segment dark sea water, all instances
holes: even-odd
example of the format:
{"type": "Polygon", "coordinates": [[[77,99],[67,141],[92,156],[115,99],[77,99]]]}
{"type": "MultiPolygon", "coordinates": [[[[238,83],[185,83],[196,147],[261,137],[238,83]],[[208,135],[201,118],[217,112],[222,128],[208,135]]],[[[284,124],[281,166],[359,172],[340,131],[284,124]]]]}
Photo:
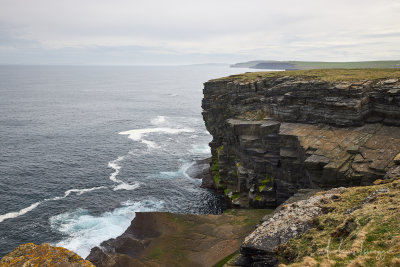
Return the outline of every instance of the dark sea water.
{"type": "Polygon", "coordinates": [[[205,129],[201,114],[202,83],[210,79],[246,71],[248,69],[231,69],[225,66],[145,67],[0,66],[0,258],[20,244],[28,242],[41,243],[47,242],[70,249],[85,257],[93,247],[105,240],[119,235],[124,232],[135,215],[135,211],[168,211],[186,213],[220,213],[224,207],[223,199],[212,191],[200,188],[201,181],[189,177],[184,171],[196,160],[210,156],[208,145],[211,137],[205,129]]]}

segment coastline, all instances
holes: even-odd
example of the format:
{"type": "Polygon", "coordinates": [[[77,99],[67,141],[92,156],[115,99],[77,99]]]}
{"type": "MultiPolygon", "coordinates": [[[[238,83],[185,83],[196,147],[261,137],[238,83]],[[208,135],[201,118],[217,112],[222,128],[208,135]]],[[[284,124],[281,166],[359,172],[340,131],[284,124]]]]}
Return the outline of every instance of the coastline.
{"type": "Polygon", "coordinates": [[[299,266],[308,262],[330,266],[339,263],[365,263],[372,260],[373,255],[365,256],[359,244],[365,244],[371,249],[387,248],[385,263],[395,266],[399,263],[396,258],[400,250],[398,239],[399,229],[393,226],[398,218],[397,213],[393,213],[398,207],[400,168],[400,108],[400,80],[397,70],[382,71],[373,74],[379,78],[356,80],[371,71],[351,70],[345,81],[339,80],[344,71],[313,71],[288,72],[285,77],[282,73],[249,74],[218,79],[204,83],[203,116],[207,128],[213,136],[211,144],[212,159],[198,160],[185,170],[186,175],[196,178],[207,177],[205,184],[212,185],[217,192],[223,192],[227,200],[244,209],[227,210],[220,215],[203,215],[157,212],[138,213],[131,225],[121,236],[103,242],[100,247],[93,248],[87,259],[99,266],[139,266],[143,265],[188,266],[210,266],[216,264],[247,266],[272,266],[278,263],[299,266]],[[348,254],[335,256],[334,261],[325,257],[324,248],[331,246],[331,239],[334,248],[345,244],[348,254]],[[381,224],[388,221],[383,230],[373,222],[377,221],[381,224]],[[304,245],[315,239],[311,247],[304,245]],[[264,209],[278,207],[275,211],[264,209]],[[385,231],[379,236],[376,231],[385,231]],[[380,216],[374,216],[379,211],[380,216]]]}

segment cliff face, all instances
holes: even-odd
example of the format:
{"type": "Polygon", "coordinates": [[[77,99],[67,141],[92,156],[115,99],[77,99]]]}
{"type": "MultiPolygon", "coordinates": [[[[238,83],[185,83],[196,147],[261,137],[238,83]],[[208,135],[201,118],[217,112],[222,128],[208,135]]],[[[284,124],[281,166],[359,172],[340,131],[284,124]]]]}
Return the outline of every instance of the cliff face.
{"type": "Polygon", "coordinates": [[[215,183],[237,206],[274,207],[283,202],[300,188],[327,188],[341,186],[367,185],[377,179],[391,177],[400,172],[400,167],[395,164],[395,157],[400,151],[400,92],[400,82],[398,78],[369,79],[359,79],[355,81],[331,81],[298,75],[285,76],[281,75],[266,77],[258,76],[252,81],[240,82],[240,76],[209,81],[204,84],[203,117],[207,128],[213,137],[211,145],[213,160],[212,168],[215,183]]]}

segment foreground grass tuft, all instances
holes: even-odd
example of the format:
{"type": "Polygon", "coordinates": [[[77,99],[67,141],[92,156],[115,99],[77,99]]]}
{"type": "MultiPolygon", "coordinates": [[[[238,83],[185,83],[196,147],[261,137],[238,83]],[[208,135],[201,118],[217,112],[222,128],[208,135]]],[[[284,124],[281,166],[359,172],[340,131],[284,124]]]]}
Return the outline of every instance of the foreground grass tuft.
{"type": "Polygon", "coordinates": [[[314,227],[299,238],[291,240],[287,243],[279,247],[277,251],[280,262],[293,266],[320,266],[400,266],[400,179],[386,184],[370,186],[349,188],[338,198],[323,206],[333,211],[319,217],[313,221],[314,227]],[[378,195],[376,199],[363,205],[352,213],[346,214],[347,210],[360,204],[367,197],[377,190],[386,187],[389,191],[378,195]]]}

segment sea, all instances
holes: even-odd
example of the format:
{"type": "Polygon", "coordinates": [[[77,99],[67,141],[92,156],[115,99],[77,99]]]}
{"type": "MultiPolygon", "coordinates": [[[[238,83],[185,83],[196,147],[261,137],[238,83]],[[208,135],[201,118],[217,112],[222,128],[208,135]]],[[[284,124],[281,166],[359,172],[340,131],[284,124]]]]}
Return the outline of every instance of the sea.
{"type": "Polygon", "coordinates": [[[201,180],[189,176],[186,171],[198,160],[210,157],[209,143],[212,138],[205,128],[201,113],[201,106],[203,83],[210,79],[250,71],[222,65],[194,65],[190,66],[0,66],[0,258],[21,244],[31,242],[38,244],[45,243],[65,247],[86,258],[92,248],[99,245],[102,241],[119,236],[129,226],[137,211],[165,211],[181,213],[220,214],[226,207],[223,197],[211,190],[200,188],[201,180]]]}

